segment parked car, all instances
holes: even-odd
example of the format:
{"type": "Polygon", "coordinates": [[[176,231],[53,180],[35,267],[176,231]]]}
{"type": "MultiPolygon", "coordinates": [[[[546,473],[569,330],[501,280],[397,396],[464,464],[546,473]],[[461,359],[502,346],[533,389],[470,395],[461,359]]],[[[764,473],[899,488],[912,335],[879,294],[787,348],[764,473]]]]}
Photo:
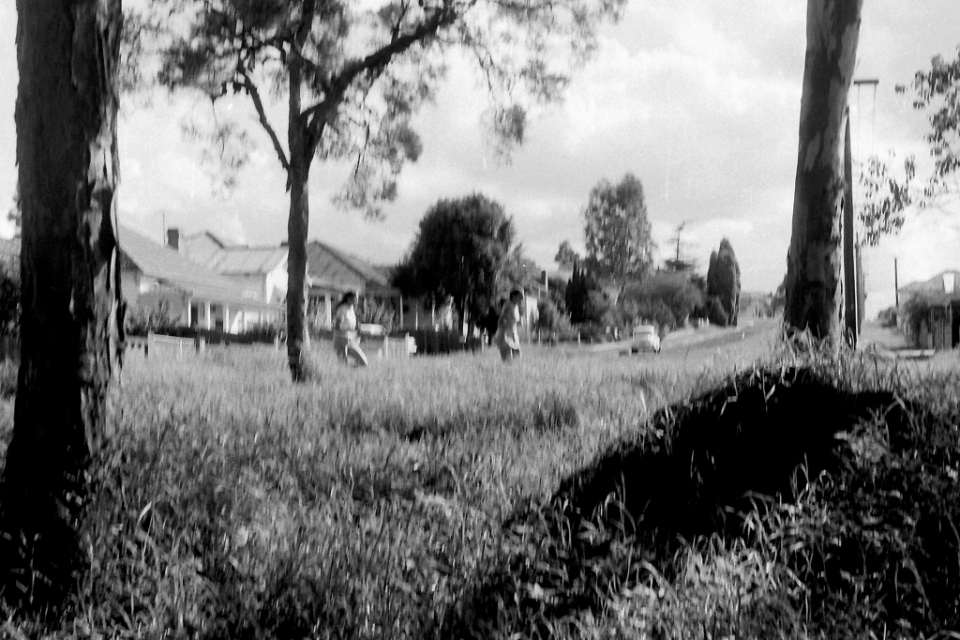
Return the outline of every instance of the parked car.
{"type": "Polygon", "coordinates": [[[633,337],[631,343],[631,353],[637,353],[643,351],[651,351],[655,353],[659,353],[661,349],[661,341],[655,327],[651,325],[640,325],[634,328],[633,337]]]}

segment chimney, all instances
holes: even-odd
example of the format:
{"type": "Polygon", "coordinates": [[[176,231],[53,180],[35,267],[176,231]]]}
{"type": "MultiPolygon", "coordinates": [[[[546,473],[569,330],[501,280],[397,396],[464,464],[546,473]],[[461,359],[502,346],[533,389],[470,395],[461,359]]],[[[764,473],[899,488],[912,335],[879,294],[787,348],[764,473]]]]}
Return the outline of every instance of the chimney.
{"type": "Polygon", "coordinates": [[[174,227],[167,229],[167,246],[179,252],[179,229],[174,227]]]}

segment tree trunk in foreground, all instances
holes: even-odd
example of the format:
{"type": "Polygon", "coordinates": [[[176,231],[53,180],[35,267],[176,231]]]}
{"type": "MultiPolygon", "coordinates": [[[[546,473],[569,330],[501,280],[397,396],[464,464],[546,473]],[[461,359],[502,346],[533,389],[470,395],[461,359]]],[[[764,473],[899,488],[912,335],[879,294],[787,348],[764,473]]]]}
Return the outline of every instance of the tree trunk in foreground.
{"type": "Polygon", "coordinates": [[[304,358],[303,352],[306,330],[306,296],[305,285],[307,264],[306,259],[306,246],[309,218],[308,178],[309,174],[309,163],[298,163],[291,152],[290,187],[290,207],[288,223],[288,278],[287,301],[287,349],[289,365],[293,381],[298,382],[305,380],[309,373],[309,367],[304,358]]]}
{"type": "Polygon", "coordinates": [[[23,220],[21,262],[22,293],[21,354],[13,437],[6,456],[0,497],[0,584],[7,600],[20,605],[58,607],[87,563],[78,533],[87,497],[89,463],[106,435],[107,402],[122,335],[117,243],[113,209],[118,170],[116,131],[121,0],[17,0],[18,19],[17,48],[20,81],[16,106],[17,152],[23,220]]]}
{"type": "Polygon", "coordinates": [[[288,144],[289,150],[288,184],[290,195],[290,205],[288,221],[288,282],[286,306],[287,310],[287,350],[289,367],[294,382],[302,382],[311,374],[310,367],[304,356],[304,345],[307,340],[306,311],[306,279],[307,265],[306,248],[309,226],[309,173],[315,147],[301,112],[302,63],[295,55],[289,64],[288,144]]]}
{"type": "Polygon", "coordinates": [[[843,125],[848,94],[854,70],[861,17],[862,0],[808,0],[807,21],[807,40],[800,121],[798,166],[796,176],[792,234],[788,257],[784,319],[788,328],[798,331],[809,330],[814,338],[827,341],[834,349],[839,348],[842,333],[841,230],[843,179],[841,152],[843,125]]]}

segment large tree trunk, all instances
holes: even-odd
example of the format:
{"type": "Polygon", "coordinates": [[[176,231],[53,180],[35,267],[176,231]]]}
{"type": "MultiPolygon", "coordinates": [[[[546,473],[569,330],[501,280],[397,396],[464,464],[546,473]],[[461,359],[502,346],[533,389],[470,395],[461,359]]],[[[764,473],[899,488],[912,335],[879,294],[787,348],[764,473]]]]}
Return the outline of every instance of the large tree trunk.
{"type": "Polygon", "coordinates": [[[854,71],[861,16],[862,0],[808,0],[807,41],[801,108],[798,163],[796,177],[792,235],[787,269],[785,321],[789,328],[800,331],[808,329],[816,339],[827,340],[836,349],[840,343],[842,314],[841,259],[841,224],[843,189],[841,157],[843,124],[848,94],[854,71]]]}
{"type": "Polygon", "coordinates": [[[304,357],[304,345],[308,341],[306,321],[306,272],[307,268],[306,247],[309,225],[309,173],[316,144],[301,113],[302,69],[300,59],[293,55],[289,67],[288,141],[289,153],[288,185],[290,193],[290,207],[288,221],[288,278],[287,301],[287,344],[288,362],[294,382],[304,381],[310,373],[309,366],[304,357]]]}
{"type": "Polygon", "coordinates": [[[106,435],[107,402],[118,354],[122,330],[117,245],[113,206],[119,167],[116,138],[121,0],[17,0],[18,20],[17,44],[20,81],[16,107],[17,155],[23,223],[21,261],[21,357],[12,441],[6,455],[0,500],[0,574],[7,599],[39,606],[59,604],[87,562],[77,535],[87,496],[89,463],[106,435]]]}
{"type": "Polygon", "coordinates": [[[309,162],[297,161],[292,151],[290,173],[290,206],[288,222],[288,252],[287,327],[287,349],[289,365],[294,382],[303,381],[308,373],[308,367],[303,354],[306,331],[306,247],[309,218],[309,203],[308,190],[309,162]]]}

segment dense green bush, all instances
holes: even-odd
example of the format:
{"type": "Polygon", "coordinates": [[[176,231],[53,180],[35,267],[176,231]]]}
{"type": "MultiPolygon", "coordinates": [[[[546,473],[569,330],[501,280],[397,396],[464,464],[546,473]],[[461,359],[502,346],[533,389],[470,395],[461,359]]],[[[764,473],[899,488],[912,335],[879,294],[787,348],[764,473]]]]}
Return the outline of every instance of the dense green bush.
{"type": "Polygon", "coordinates": [[[125,330],[127,335],[134,336],[145,336],[150,333],[166,334],[171,335],[182,327],[169,313],[169,304],[162,299],[155,307],[147,307],[134,305],[128,306],[125,317],[125,330]]]}

